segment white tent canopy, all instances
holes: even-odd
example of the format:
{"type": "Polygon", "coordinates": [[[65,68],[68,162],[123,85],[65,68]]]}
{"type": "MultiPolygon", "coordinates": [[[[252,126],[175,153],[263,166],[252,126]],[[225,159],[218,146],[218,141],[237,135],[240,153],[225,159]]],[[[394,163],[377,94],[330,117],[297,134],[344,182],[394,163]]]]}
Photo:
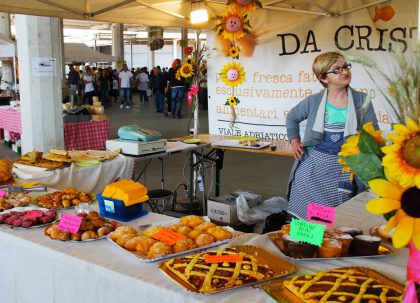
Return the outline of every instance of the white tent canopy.
{"type": "Polygon", "coordinates": [[[0,34],[0,58],[10,58],[15,57],[16,53],[16,49],[15,42],[13,41],[5,35],[1,33],[0,34]]]}
{"type": "Polygon", "coordinates": [[[116,57],[98,52],[81,43],[64,43],[64,63],[81,62],[115,62],[119,60],[116,57]]]}

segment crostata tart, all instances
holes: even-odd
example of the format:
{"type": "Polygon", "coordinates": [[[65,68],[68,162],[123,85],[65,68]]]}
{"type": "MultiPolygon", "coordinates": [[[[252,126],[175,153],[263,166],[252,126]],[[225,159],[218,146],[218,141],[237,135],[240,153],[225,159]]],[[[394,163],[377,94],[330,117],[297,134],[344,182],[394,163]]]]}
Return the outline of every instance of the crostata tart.
{"type": "Polygon", "coordinates": [[[377,303],[400,302],[402,298],[402,291],[397,288],[380,281],[357,268],[338,268],[340,269],[329,270],[301,276],[296,276],[284,281],[283,285],[304,302],[309,303],[336,302],[351,303],[377,303]]]}
{"type": "Polygon", "coordinates": [[[255,258],[247,253],[241,252],[233,248],[223,248],[218,250],[172,259],[165,262],[164,266],[180,279],[189,285],[198,292],[203,293],[210,293],[260,281],[273,277],[274,273],[267,265],[259,264],[255,258]],[[227,256],[230,255],[240,255],[243,261],[212,263],[208,263],[208,256],[227,256]]]}

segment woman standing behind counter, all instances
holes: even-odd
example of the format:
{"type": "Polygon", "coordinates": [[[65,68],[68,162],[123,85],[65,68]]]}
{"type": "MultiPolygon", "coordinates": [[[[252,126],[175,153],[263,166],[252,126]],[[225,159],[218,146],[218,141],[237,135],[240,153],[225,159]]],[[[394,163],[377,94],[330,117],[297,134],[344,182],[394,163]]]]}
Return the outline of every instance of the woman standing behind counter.
{"type": "Polygon", "coordinates": [[[374,128],[378,128],[377,121],[372,104],[366,99],[367,94],[353,90],[349,85],[351,81],[351,64],[346,62],[342,54],[334,52],[327,52],[316,57],[312,66],[313,71],[320,82],[326,89],[321,92],[307,97],[291,110],[286,119],[287,134],[296,160],[289,178],[288,196],[289,200],[288,213],[307,220],[307,206],[310,202],[322,205],[335,207],[343,203],[363,189],[363,185],[359,182],[349,180],[349,172],[342,172],[343,167],[339,164],[337,155],[348,136],[356,134],[366,122],[373,122],[374,128]],[[299,123],[307,119],[305,134],[302,142],[299,131],[299,123]]]}

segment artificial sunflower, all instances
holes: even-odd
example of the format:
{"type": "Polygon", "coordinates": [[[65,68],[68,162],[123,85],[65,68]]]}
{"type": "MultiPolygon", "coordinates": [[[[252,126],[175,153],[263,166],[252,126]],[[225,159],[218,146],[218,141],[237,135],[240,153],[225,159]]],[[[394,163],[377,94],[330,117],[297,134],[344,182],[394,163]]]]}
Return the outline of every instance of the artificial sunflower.
{"type": "Polygon", "coordinates": [[[175,78],[179,81],[181,81],[181,77],[180,68],[179,68],[176,73],[175,76],[175,78]]]}
{"type": "Polygon", "coordinates": [[[233,96],[232,96],[228,98],[226,103],[225,104],[225,105],[229,105],[233,107],[234,107],[241,102],[239,100],[237,97],[233,96]]]}
{"type": "Polygon", "coordinates": [[[188,57],[186,57],[184,63],[186,64],[193,65],[194,63],[194,58],[188,57]]]}
{"type": "Polygon", "coordinates": [[[385,214],[395,210],[396,213],[387,223],[383,232],[389,231],[395,227],[392,239],[394,247],[399,248],[403,247],[408,244],[412,239],[417,249],[420,249],[420,209],[417,204],[420,200],[420,189],[416,187],[405,187],[400,184],[399,180],[395,178],[390,169],[385,168],[385,175],[388,180],[380,179],[374,179],[369,182],[370,188],[380,197],[369,201],[366,205],[366,210],[374,214],[385,214]]]}
{"type": "Polygon", "coordinates": [[[245,79],[245,72],[243,66],[238,62],[232,62],[234,63],[229,63],[223,66],[223,67],[221,71],[221,79],[224,84],[232,87],[237,86],[243,83],[245,79]]]}
{"type": "Polygon", "coordinates": [[[218,23],[214,29],[218,35],[223,35],[224,38],[230,41],[238,40],[242,38],[246,35],[250,33],[249,29],[251,28],[249,21],[246,14],[242,14],[235,11],[227,11],[225,16],[217,16],[218,23]]]}
{"type": "Polygon", "coordinates": [[[189,77],[193,76],[194,70],[193,66],[189,64],[186,63],[179,68],[181,76],[185,78],[189,78],[189,77]]]}
{"type": "Polygon", "coordinates": [[[240,50],[239,47],[235,46],[231,46],[228,50],[229,56],[235,59],[239,59],[239,54],[240,50]]]}
{"type": "Polygon", "coordinates": [[[394,143],[391,145],[382,147],[382,151],[385,155],[382,161],[384,167],[389,169],[390,173],[393,178],[398,179],[401,185],[407,187],[415,187],[420,188],[420,125],[410,119],[407,119],[407,125],[399,124],[394,125],[393,129],[396,134],[389,134],[389,138],[394,143]]]}
{"type": "Polygon", "coordinates": [[[236,10],[239,11],[250,12],[256,9],[257,7],[262,8],[262,5],[260,1],[256,0],[228,0],[228,3],[226,4],[230,5],[233,4],[236,10]]]}

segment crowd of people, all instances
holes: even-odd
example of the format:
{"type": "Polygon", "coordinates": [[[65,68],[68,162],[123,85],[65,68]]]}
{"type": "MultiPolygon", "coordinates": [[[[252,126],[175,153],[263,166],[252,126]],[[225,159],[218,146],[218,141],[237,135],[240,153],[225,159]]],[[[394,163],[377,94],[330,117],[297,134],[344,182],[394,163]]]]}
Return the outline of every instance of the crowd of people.
{"type": "Polygon", "coordinates": [[[150,73],[146,67],[129,70],[125,63],[120,71],[111,67],[101,68],[86,66],[84,71],[76,71],[72,65],[69,66],[69,71],[67,79],[69,90],[69,94],[74,104],[79,105],[87,104],[92,105],[93,101],[93,96],[97,96],[105,108],[109,107],[119,102],[120,109],[130,109],[132,104],[133,92],[138,91],[139,99],[139,103],[149,102],[149,98],[153,96],[157,113],[162,113],[166,116],[170,116],[174,118],[181,118],[182,106],[182,101],[185,95],[186,87],[185,78],[180,80],[176,78],[176,73],[181,64],[181,59],[175,59],[171,68],[162,68],[159,66],[154,67],[150,73]]]}

